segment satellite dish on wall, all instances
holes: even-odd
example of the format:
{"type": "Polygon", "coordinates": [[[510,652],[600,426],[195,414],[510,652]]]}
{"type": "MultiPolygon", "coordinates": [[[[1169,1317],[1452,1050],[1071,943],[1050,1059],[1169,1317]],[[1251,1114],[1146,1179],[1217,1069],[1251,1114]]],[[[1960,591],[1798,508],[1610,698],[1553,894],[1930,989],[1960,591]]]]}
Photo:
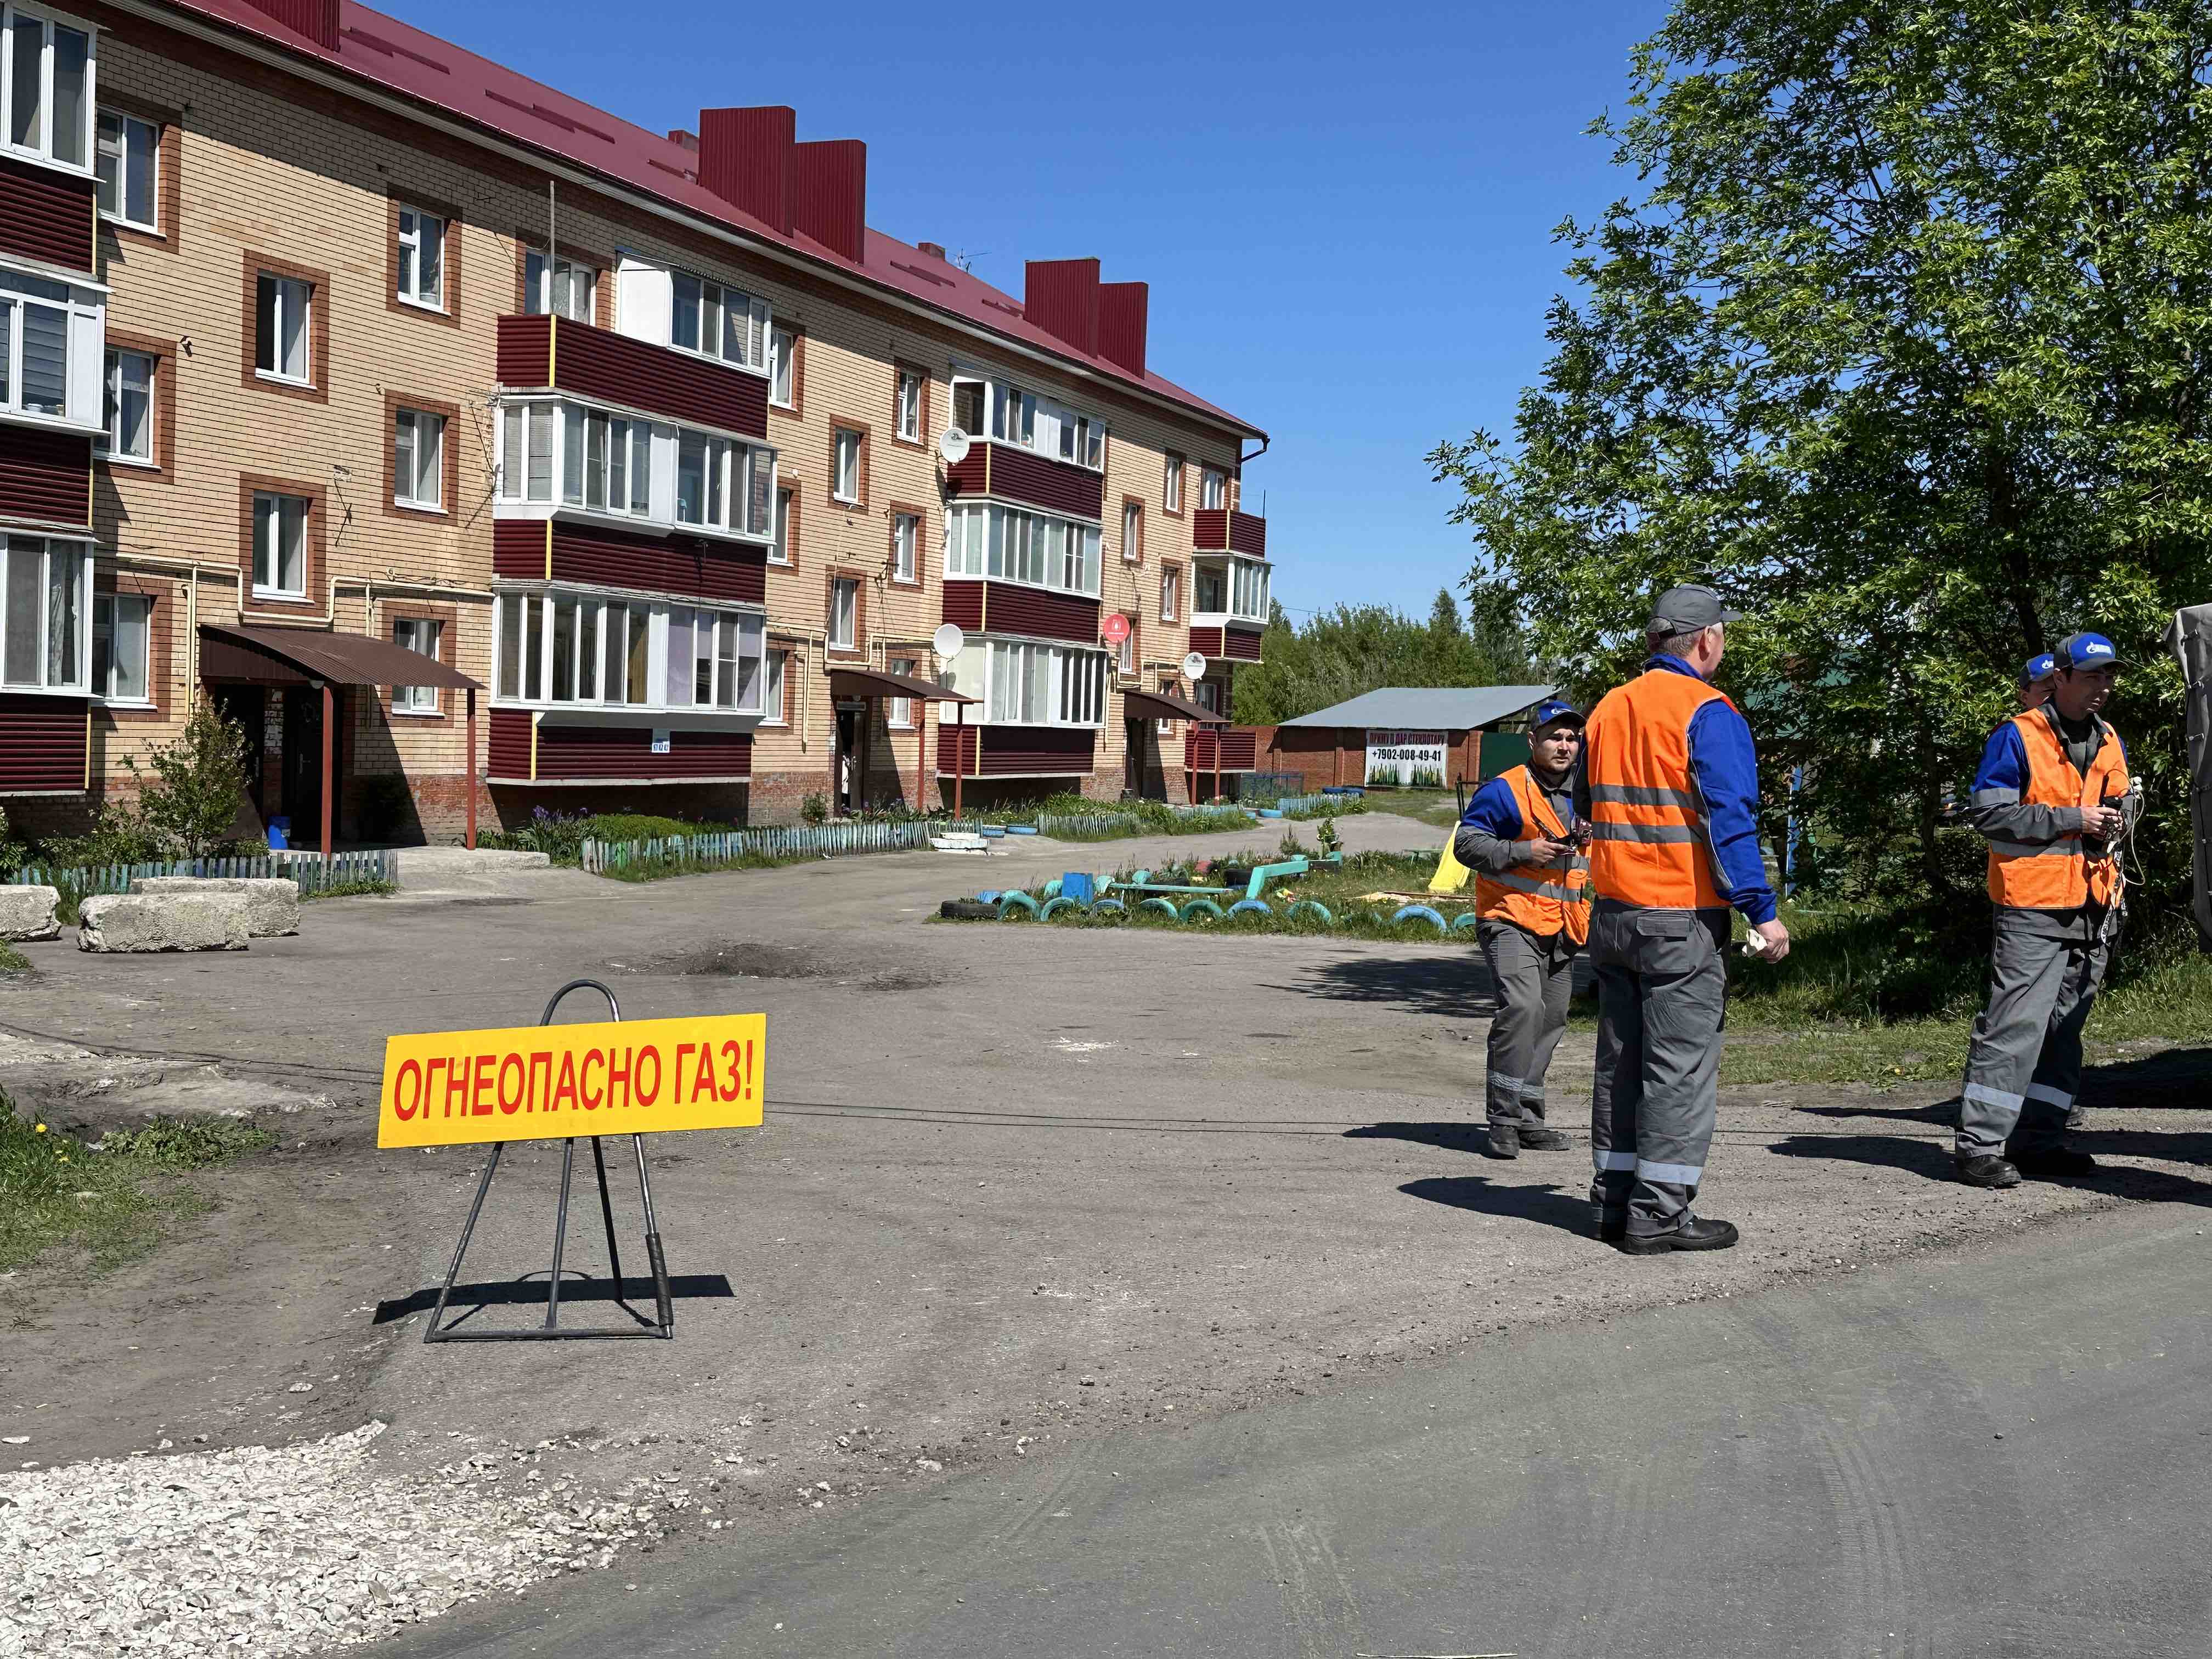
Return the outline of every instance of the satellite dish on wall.
{"type": "Polygon", "coordinates": [[[939,658],[948,659],[957,656],[964,647],[964,634],[957,625],[948,622],[941,624],[935,631],[933,637],[933,649],[939,658]]]}
{"type": "Polygon", "coordinates": [[[1186,655],[1182,665],[1184,677],[1194,681],[1201,680],[1205,676],[1207,660],[1201,653],[1193,652],[1186,655]]]}
{"type": "Polygon", "coordinates": [[[970,451],[971,441],[968,434],[957,427],[951,427],[944,432],[938,441],[938,453],[947,465],[958,465],[966,459],[970,451]]]}

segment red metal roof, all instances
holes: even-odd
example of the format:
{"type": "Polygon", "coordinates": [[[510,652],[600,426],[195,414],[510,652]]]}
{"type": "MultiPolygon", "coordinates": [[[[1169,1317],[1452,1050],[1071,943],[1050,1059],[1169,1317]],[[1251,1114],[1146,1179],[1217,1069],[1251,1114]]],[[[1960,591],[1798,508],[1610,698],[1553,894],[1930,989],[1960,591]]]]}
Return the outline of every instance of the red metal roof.
{"type": "Polygon", "coordinates": [[[704,189],[697,181],[698,153],[684,144],[621,119],[366,6],[339,0],[337,49],[333,52],[245,0],[167,0],[168,9],[199,15],[529,147],[560,157],[768,243],[779,245],[1117,382],[1137,386],[1243,434],[1264,439],[1265,432],[1154,373],[1136,376],[1105,358],[1079,350],[1025,319],[1020,301],[945,261],[872,228],[866,231],[863,261],[854,262],[800,232],[785,234],[704,189]]]}

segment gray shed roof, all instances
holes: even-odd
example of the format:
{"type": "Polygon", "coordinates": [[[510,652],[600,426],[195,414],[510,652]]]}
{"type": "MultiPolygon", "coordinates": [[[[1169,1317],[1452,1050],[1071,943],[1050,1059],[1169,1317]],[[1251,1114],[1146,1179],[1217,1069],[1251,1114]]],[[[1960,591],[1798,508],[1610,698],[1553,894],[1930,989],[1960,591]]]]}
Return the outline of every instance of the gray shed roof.
{"type": "Polygon", "coordinates": [[[1553,694],[1554,688],[1547,684],[1464,688],[1381,688],[1329,708],[1281,723],[1287,726],[1382,729],[1463,730],[1488,726],[1523,711],[1553,694]]]}

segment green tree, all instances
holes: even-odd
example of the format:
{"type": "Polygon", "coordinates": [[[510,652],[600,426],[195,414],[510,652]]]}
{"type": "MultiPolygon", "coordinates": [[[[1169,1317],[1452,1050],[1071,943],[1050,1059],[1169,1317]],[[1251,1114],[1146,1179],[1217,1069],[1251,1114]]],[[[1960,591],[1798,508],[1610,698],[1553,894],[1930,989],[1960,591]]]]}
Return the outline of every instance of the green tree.
{"type": "Polygon", "coordinates": [[[2112,635],[2129,663],[2112,713],[2152,792],[2144,857],[2168,893],[2186,867],[2180,678],[2156,645],[2171,609],[2212,592],[2212,6],[2204,0],[1909,5],[1885,0],[1684,0],[1634,56],[1628,114],[1594,123],[1638,189],[1591,224],[1563,225],[1579,296],[1553,301],[1543,381],[1522,397],[1510,446],[1481,431],[1431,455],[1480,545],[1473,603],[1512,603],[1585,696],[1633,671],[1647,597],[1674,580],[1712,580],[1752,615],[1733,635],[1722,682],[1750,707],[1773,787],[1793,764],[1808,769],[1802,800],[1863,884],[1945,894],[1966,885],[1974,866],[1941,830],[2026,657],[2081,627],[2112,635]]]}
{"type": "Polygon", "coordinates": [[[240,727],[222,719],[206,697],[196,702],[187,723],[175,741],[155,747],[149,757],[155,779],[146,781],[134,757],[124,763],[139,785],[137,817],[140,824],[183,859],[202,858],[227,839],[246,795],[246,743],[240,727]]]}
{"type": "Polygon", "coordinates": [[[1339,606],[1294,628],[1279,605],[1262,640],[1262,661],[1238,668],[1235,684],[1234,718],[1241,724],[1273,725],[1383,686],[1463,686],[1524,683],[1533,672],[1517,627],[1492,617],[1482,639],[1468,631],[1449,590],[1439,590],[1425,624],[1380,605],[1339,606]]]}

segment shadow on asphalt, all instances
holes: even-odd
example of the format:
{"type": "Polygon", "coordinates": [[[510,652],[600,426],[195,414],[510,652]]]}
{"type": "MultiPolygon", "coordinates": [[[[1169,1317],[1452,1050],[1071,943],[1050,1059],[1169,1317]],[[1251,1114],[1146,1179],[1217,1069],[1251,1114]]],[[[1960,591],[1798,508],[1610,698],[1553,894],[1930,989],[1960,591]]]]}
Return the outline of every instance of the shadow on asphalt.
{"type": "Polygon", "coordinates": [[[1487,1152],[1487,1122],[1392,1122],[1361,1126],[1344,1132],[1344,1139],[1395,1139],[1446,1150],[1482,1155],[1487,1152]]]}
{"type": "MultiPolygon", "coordinates": [[[[448,1313],[466,1310],[453,1322],[489,1306],[513,1305],[544,1307],[549,1300],[547,1284],[543,1279],[457,1284],[449,1300],[448,1313]]],[[[607,1279],[582,1279],[562,1282],[562,1304],[592,1302],[652,1304],[656,1291],[653,1279],[626,1277],[619,1286],[607,1279]]],[[[672,1300],[734,1298],[735,1291],[725,1274],[671,1274],[672,1300]]],[[[438,1286],[422,1288],[406,1297],[379,1303],[371,1324],[379,1326],[434,1307],[439,1297],[438,1286]]]]}
{"type": "MultiPolygon", "coordinates": [[[[1950,1137],[1814,1134],[1790,1137],[1772,1144],[1769,1150],[1781,1156],[1836,1160],[1902,1170],[1947,1182],[1954,1179],[1950,1137]]],[[[2166,1134],[2148,1131],[2098,1131],[2092,1129],[2069,1134],[2067,1145],[2093,1155],[2150,1158],[2166,1161],[2212,1164],[2212,1133],[2196,1132],[2166,1134]]],[[[2164,1171],[2110,1166],[2100,1173],[2054,1183],[2153,1200],[2212,1206],[2212,1183],[2164,1171]]]]}
{"type": "Polygon", "coordinates": [[[1265,988],[1335,1000],[1384,1005],[1440,1018],[1486,1016],[1496,1011],[1490,977],[1478,954],[1472,951],[1437,953],[1432,947],[1422,947],[1423,954],[1395,957],[1354,957],[1334,962],[1312,970],[1303,983],[1265,988]]]}
{"type": "Polygon", "coordinates": [[[1555,1186],[1504,1186],[1480,1176],[1426,1177],[1403,1184],[1398,1190],[1412,1197],[1468,1211],[1536,1222],[1582,1236],[1595,1236],[1595,1214],[1589,1199],[1578,1194],[1570,1194],[1555,1186]]]}

